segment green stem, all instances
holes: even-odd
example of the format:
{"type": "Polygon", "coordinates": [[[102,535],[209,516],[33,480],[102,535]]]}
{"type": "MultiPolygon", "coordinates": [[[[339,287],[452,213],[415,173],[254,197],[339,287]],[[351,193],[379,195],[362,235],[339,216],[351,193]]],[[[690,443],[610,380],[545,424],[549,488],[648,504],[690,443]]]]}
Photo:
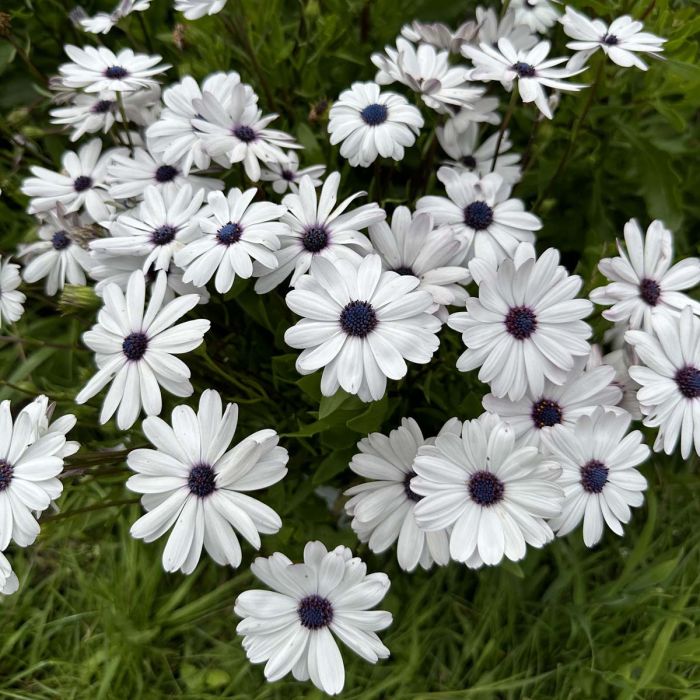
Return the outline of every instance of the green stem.
{"type": "Polygon", "coordinates": [[[136,15],[144,36],[144,39],[150,53],[154,53],[153,45],[149,31],[148,31],[146,22],[144,20],[142,12],[137,12],[136,15]]]}
{"type": "Polygon", "coordinates": [[[493,172],[495,168],[504,135],[513,115],[517,99],[517,86],[513,84],[510,101],[508,106],[507,111],[500,128],[493,158],[490,171],[493,172]]]}
{"type": "Polygon", "coordinates": [[[136,498],[124,499],[106,502],[82,508],[72,510],[45,517],[42,517],[42,524],[65,519],[73,516],[96,511],[111,507],[113,507],[138,503],[139,499],[138,497],[136,498]]]}
{"type": "Polygon", "coordinates": [[[128,144],[133,156],[134,150],[134,146],[129,129],[129,121],[127,117],[124,105],[122,96],[120,92],[116,92],[117,99],[119,111],[122,119],[123,126],[125,131],[128,144]]]}

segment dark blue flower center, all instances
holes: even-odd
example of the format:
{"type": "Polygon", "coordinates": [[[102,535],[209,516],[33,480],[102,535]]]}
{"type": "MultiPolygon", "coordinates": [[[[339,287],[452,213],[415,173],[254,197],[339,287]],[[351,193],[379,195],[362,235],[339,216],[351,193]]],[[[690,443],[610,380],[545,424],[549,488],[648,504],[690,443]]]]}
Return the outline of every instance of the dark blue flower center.
{"type": "Polygon", "coordinates": [[[302,234],[302,244],[307,251],[314,253],[318,252],[325,248],[328,242],[328,233],[324,226],[320,224],[314,224],[314,225],[307,227],[302,234]]]}
{"type": "Polygon", "coordinates": [[[123,67],[114,65],[107,68],[104,72],[105,77],[112,79],[122,79],[128,75],[128,71],[123,67]]]}
{"type": "Polygon", "coordinates": [[[488,471],[478,471],[471,475],[468,482],[468,489],[472,500],[481,506],[488,507],[502,500],[504,493],[504,484],[492,473],[488,471]]]}
{"type": "Polygon", "coordinates": [[[403,485],[406,497],[411,501],[416,502],[420,501],[423,497],[412,490],[410,485],[411,479],[415,476],[415,472],[410,471],[405,474],[403,485]]]}
{"type": "Polygon", "coordinates": [[[288,182],[293,182],[295,179],[295,175],[292,171],[287,169],[283,169],[281,172],[281,178],[288,182]]]}
{"type": "Polygon", "coordinates": [[[536,76],[536,71],[535,67],[529,64],[522,62],[517,62],[512,66],[512,70],[514,70],[520,78],[530,78],[536,76]]]}
{"type": "Polygon", "coordinates": [[[237,125],[232,131],[233,135],[234,135],[241,141],[248,143],[256,140],[257,136],[255,130],[251,127],[247,125],[237,125]]]}
{"type": "Polygon", "coordinates": [[[362,338],[366,337],[376,326],[378,321],[375,311],[369,302],[355,300],[348,303],[341,312],[340,319],[340,323],[343,330],[349,335],[362,338]]]}
{"type": "Polygon", "coordinates": [[[476,158],[472,155],[466,155],[461,158],[461,162],[464,166],[470,170],[472,170],[476,167],[477,163],[476,158]]]}
{"type": "Polygon", "coordinates": [[[77,177],[74,181],[73,185],[76,192],[82,192],[92,187],[93,181],[89,176],[82,175],[77,177]]]}
{"type": "Polygon", "coordinates": [[[609,469],[603,463],[598,460],[593,459],[588,462],[580,469],[581,478],[580,482],[586,492],[597,494],[602,491],[608,479],[609,469]]]}
{"type": "Polygon", "coordinates": [[[93,113],[102,114],[109,112],[115,104],[113,101],[105,100],[100,100],[92,105],[91,110],[93,113]]]}
{"type": "Polygon", "coordinates": [[[59,251],[67,248],[71,243],[71,241],[67,234],[65,230],[60,230],[53,233],[51,241],[54,249],[59,251]]]}
{"type": "Polygon", "coordinates": [[[207,464],[200,464],[193,466],[188,477],[188,487],[190,492],[201,498],[208,496],[216,489],[216,475],[213,468],[207,464]]]}
{"type": "Polygon", "coordinates": [[[231,222],[229,221],[219,229],[216,235],[218,241],[222,244],[228,246],[237,242],[238,242],[242,235],[243,229],[240,224],[231,222]]]}
{"type": "Polygon", "coordinates": [[[689,399],[694,399],[700,397],[700,370],[692,366],[686,366],[676,371],[675,380],[679,389],[683,396],[689,399]]]}
{"type": "Polygon", "coordinates": [[[507,331],[514,337],[519,340],[523,340],[530,337],[537,327],[537,320],[533,311],[530,308],[523,306],[511,308],[505,318],[505,323],[507,331]]]}
{"type": "Polygon", "coordinates": [[[360,113],[360,115],[364,122],[370,126],[378,126],[387,120],[388,116],[388,110],[386,106],[382,104],[374,103],[365,107],[360,113]]]}
{"type": "Polygon", "coordinates": [[[173,241],[178,231],[177,227],[165,224],[165,225],[159,227],[152,232],[151,241],[156,245],[166,245],[173,241]]]}
{"type": "Polygon", "coordinates": [[[618,44],[619,40],[617,36],[612,34],[606,34],[602,39],[602,43],[609,46],[613,46],[618,44]]]}
{"type": "Polygon", "coordinates": [[[654,279],[644,278],[639,285],[640,296],[645,302],[651,306],[656,306],[661,295],[661,289],[658,283],[654,279]]]}
{"type": "Polygon", "coordinates": [[[164,183],[172,181],[178,174],[178,169],[170,165],[163,165],[158,167],[156,171],[155,176],[156,181],[160,183],[164,183]]]}
{"type": "Polygon", "coordinates": [[[139,332],[135,332],[128,335],[124,340],[122,344],[122,347],[124,354],[129,360],[136,361],[140,360],[146,352],[148,344],[148,337],[143,333],[139,332]]]}
{"type": "Polygon", "coordinates": [[[558,403],[549,399],[543,398],[533,404],[531,412],[531,417],[537,428],[550,427],[561,423],[563,414],[561,407],[558,403]]]}
{"type": "Polygon", "coordinates": [[[393,270],[400,275],[405,276],[416,276],[414,272],[411,267],[405,266],[399,266],[393,270]]]}
{"type": "Polygon", "coordinates": [[[0,459],[0,492],[1,492],[8,488],[12,479],[13,475],[13,468],[5,459],[0,459]]]}
{"type": "Polygon", "coordinates": [[[301,624],[308,629],[315,630],[329,626],[333,619],[333,607],[329,600],[316,594],[305,597],[301,600],[298,607],[298,613],[301,624]]]}
{"type": "Polygon", "coordinates": [[[471,228],[477,231],[485,230],[490,226],[493,221],[493,210],[485,201],[475,201],[468,205],[464,210],[464,223],[471,228]]]}

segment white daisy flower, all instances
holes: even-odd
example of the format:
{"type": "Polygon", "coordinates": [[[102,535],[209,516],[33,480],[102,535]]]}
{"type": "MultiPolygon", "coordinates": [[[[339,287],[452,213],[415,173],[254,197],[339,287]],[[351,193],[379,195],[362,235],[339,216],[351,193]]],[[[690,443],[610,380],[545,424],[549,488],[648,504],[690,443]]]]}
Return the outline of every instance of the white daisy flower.
{"type": "Polygon", "coordinates": [[[591,290],[590,299],[598,304],[612,306],[601,313],[603,317],[615,323],[626,322],[631,329],[643,328],[649,332],[654,315],[669,314],[678,317],[683,308],[690,306],[695,314],[700,315],[700,303],[681,292],[696,286],[700,281],[700,259],[695,257],[684,259],[672,266],[673,258],[673,235],[659,220],[653,221],[648,228],[645,238],[637,221],[631,218],[624,227],[625,248],[618,240],[619,257],[602,259],[597,267],[611,284],[591,290]]]}
{"type": "Polygon", "coordinates": [[[184,185],[178,189],[159,189],[154,186],[148,186],[144,193],[144,198],[137,208],[121,214],[110,226],[110,236],[93,240],[89,243],[92,250],[110,255],[145,255],[142,269],[145,274],[152,266],[154,270],[167,270],[170,266],[173,256],[199,235],[199,228],[197,216],[203,201],[204,191],[200,189],[194,193],[189,185],[184,185]]]}
{"type": "Polygon", "coordinates": [[[61,172],[55,172],[39,166],[31,166],[30,171],[34,176],[24,180],[21,191],[32,198],[27,211],[32,214],[41,213],[54,209],[61,203],[67,213],[75,212],[83,208],[95,223],[108,220],[115,209],[107,204],[111,199],[107,186],[107,170],[112,161],[124,149],[109,149],[102,154],[102,143],[98,137],[79,147],[78,152],[66,151],[61,158],[62,166],[61,172]]]}
{"type": "Polygon", "coordinates": [[[434,46],[439,49],[446,50],[454,54],[459,54],[461,46],[465,41],[471,41],[478,29],[477,23],[472,20],[463,22],[454,33],[447,25],[439,22],[433,23],[424,23],[414,20],[411,24],[404,25],[401,30],[401,35],[410,41],[416,43],[423,42],[434,46]]]}
{"type": "Polygon", "coordinates": [[[478,5],[476,13],[478,32],[469,43],[476,45],[483,43],[496,47],[499,39],[505,38],[518,50],[526,51],[534,47],[539,42],[536,33],[526,24],[516,20],[516,13],[510,9],[501,18],[494,8],[485,8],[478,5]]]}
{"type": "Polygon", "coordinates": [[[643,504],[643,492],[647,487],[646,479],[634,468],[648,458],[651,450],[642,442],[643,436],[639,430],[627,434],[632,419],[628,414],[597,408],[592,414],[580,417],[574,426],[562,426],[542,436],[547,452],[562,466],[562,473],[558,483],[565,490],[562,513],[551,520],[550,524],[559,537],[568,534],[583,520],[583,538],[586,546],[593,547],[602,537],[605,523],[616,535],[623,535],[622,524],[628,523],[632,517],[629,506],[638,507],[643,504]]]}
{"type": "Polygon", "coordinates": [[[600,19],[591,19],[567,6],[565,14],[560,20],[566,34],[575,40],[566,44],[568,48],[581,52],[580,61],[584,61],[599,48],[615,63],[622,67],[636,66],[645,72],[649,66],[635,53],[647,53],[659,59],[659,53],[663,51],[663,44],[668,40],[643,31],[643,24],[626,15],[615,19],[609,26],[600,19]]]}
{"type": "MultiPolygon", "coordinates": [[[[380,433],[372,433],[357,443],[360,453],[353,456],[350,466],[353,472],[370,480],[346,490],[344,495],[351,496],[345,507],[349,516],[353,518],[351,525],[361,542],[368,542],[371,552],[382,553],[398,541],[397,556],[400,567],[408,572],[414,570],[418,565],[427,570],[434,564],[444,565],[449,562],[448,532],[444,530],[426,533],[417,527],[414,510],[421,497],[411,489],[410,480],[415,475],[413,464],[419,448],[423,445],[434,443],[434,439],[425,440],[416,420],[404,418],[400,427],[394,430],[387,436],[380,433]]],[[[440,435],[455,431],[456,427],[461,425],[457,419],[452,419],[440,430],[440,435]]]]}
{"type": "Polygon", "coordinates": [[[148,512],[133,524],[130,531],[133,537],[150,543],[171,530],[161,559],[166,572],[181,570],[184,574],[191,574],[199,561],[203,546],[216,563],[238,567],[241,562],[241,548],[236,533],[240,534],[257,550],[261,544],[259,533],[274,534],[283,526],[279,515],[268,506],[245,494],[276,484],[287,474],[288,450],[278,446],[278,434],[270,429],[257,431],[229,449],[237,427],[238,407],[235,403],[223,407],[219,392],[209,389],[200,396],[198,413],[186,405],[176,406],[171,415],[172,427],[156,416],[147,417],[142,424],[144,434],[157,449],[137,449],[130,452],[126,463],[136,473],[127,480],[127,488],[143,495],[142,504],[148,512]]]}
{"type": "Polygon", "coordinates": [[[175,0],[174,10],[184,13],[185,19],[192,20],[196,20],[208,15],[213,15],[218,13],[223,9],[226,4],[227,0],[175,0]]]}
{"type": "MultiPolygon", "coordinates": [[[[13,424],[9,400],[0,403],[0,551],[6,549],[11,540],[21,547],[31,545],[39,534],[40,528],[36,518],[62,493],[63,484],[57,477],[63,469],[63,457],[66,444],[65,434],[58,430],[50,431],[40,435],[36,420],[37,412],[33,409],[20,411],[13,424]]],[[[66,432],[75,425],[75,416],[64,416],[66,432]]]]}
{"type": "Polygon", "coordinates": [[[295,151],[290,150],[286,153],[284,161],[267,163],[261,170],[260,180],[270,182],[275,193],[284,194],[288,190],[294,193],[298,193],[298,183],[303,176],[309,176],[314,187],[317,187],[322,184],[322,177],[326,169],[326,165],[315,165],[304,168],[299,168],[299,158],[295,151]]]}
{"type": "Polygon", "coordinates": [[[63,64],[58,68],[64,86],[70,88],[80,88],[89,93],[106,91],[129,92],[156,87],[157,83],[153,76],[163,73],[171,67],[169,64],[160,64],[161,56],[157,55],[134,54],[131,48],[122,49],[117,55],[105,47],[86,46],[82,48],[66,44],[65,51],[72,62],[63,64]]]}
{"type": "Polygon", "coordinates": [[[251,566],[252,573],[274,591],[249,590],[239,594],[233,611],[244,619],[236,626],[248,658],[253,664],[266,662],[264,673],[267,680],[273,683],[291,672],[298,681],[311,680],[314,685],[330,696],[342,692],[345,678],[343,660],[334,636],[368,662],[373,663],[389,657],[389,651],[382,643],[376,633],[393,623],[390,612],[372,610],[385,596],[391,584],[385,573],[367,574],[366,565],[346,547],[340,546],[329,552],[321,542],[309,542],[304,548],[304,564],[295,564],[279,551],[268,558],[257,558],[251,566]]]}
{"type": "Polygon", "coordinates": [[[478,144],[479,129],[476,123],[468,122],[463,129],[459,128],[459,122],[453,119],[448,121],[445,125],[436,129],[437,137],[442,148],[452,160],[446,163],[459,171],[464,170],[477,173],[479,177],[483,177],[491,173],[496,148],[499,147],[499,154],[496,159],[493,171],[502,177],[505,183],[512,185],[521,180],[520,155],[516,153],[508,153],[512,146],[507,129],[503,134],[498,147],[499,133],[494,133],[482,143],[478,144]]]}
{"type": "Polygon", "coordinates": [[[0,327],[4,324],[16,322],[22,315],[24,311],[23,305],[26,299],[25,295],[17,289],[21,283],[21,279],[18,265],[11,262],[8,257],[3,263],[1,255],[0,258],[0,327]]]}
{"type": "Polygon", "coordinates": [[[434,230],[432,217],[428,214],[417,213],[412,217],[408,207],[400,206],[394,210],[390,227],[385,221],[368,227],[371,241],[382,260],[383,268],[404,275],[413,275],[421,281],[418,288],[429,292],[433,299],[432,313],[437,313],[443,322],[447,316],[445,306],[464,305],[468,296],[464,286],[472,280],[467,268],[451,264],[453,260],[460,257],[463,246],[450,228],[434,230]]]}
{"type": "MultiPolygon", "coordinates": [[[[40,395],[21,410],[30,416],[34,430],[32,440],[47,435],[56,435],[65,437],[76,424],[76,417],[70,413],[51,421],[56,406],[55,402],[49,403],[48,396],[40,395]]],[[[80,449],[80,444],[76,441],[65,440],[62,448],[57,450],[56,454],[63,459],[74,454],[80,449]]]]}
{"type": "Polygon", "coordinates": [[[14,573],[8,560],[2,552],[0,552],[0,594],[5,595],[10,595],[16,592],[19,587],[19,582],[15,573],[14,573]]]}
{"type": "Polygon", "coordinates": [[[537,32],[541,34],[546,34],[550,28],[554,26],[559,18],[559,12],[555,7],[551,0],[511,0],[509,7],[509,11],[515,14],[515,23],[519,25],[527,25],[533,32],[537,32]]]}
{"type": "Polygon", "coordinates": [[[378,84],[371,82],[354,82],[350,89],[342,92],[339,98],[330,109],[328,129],[332,146],[340,143],[340,154],[349,161],[351,166],[368,167],[379,156],[399,161],[404,158],[404,148],[412,146],[424,123],[423,119],[418,109],[412,105],[401,95],[391,92],[381,93],[378,84]]]}
{"type": "Polygon", "coordinates": [[[66,217],[58,212],[49,212],[49,220],[37,230],[40,241],[27,245],[21,255],[29,260],[22,271],[24,282],[33,283],[46,278],[45,289],[47,295],[52,296],[63,289],[65,283],[76,285],[86,285],[86,272],[90,269],[92,262],[88,251],[83,248],[80,241],[75,239],[72,232],[82,223],[76,217],[66,217]]]}
{"type": "Polygon", "coordinates": [[[516,443],[513,430],[493,414],[485,414],[478,419],[466,421],[461,425],[461,435],[448,434],[437,437],[434,446],[421,446],[414,462],[415,477],[410,482],[411,489],[422,497],[414,511],[418,526],[428,532],[439,531],[452,527],[449,544],[451,558],[472,568],[499,564],[504,557],[516,562],[525,556],[527,544],[539,549],[553,539],[553,532],[545,520],[560,514],[563,494],[557,483],[560,472],[557,462],[545,459],[535,446],[523,446],[516,443]]]}
{"type": "Polygon", "coordinates": [[[254,274],[261,277],[255,284],[255,291],[262,295],[280,284],[291,274],[290,286],[294,286],[300,276],[307,272],[313,259],[323,257],[351,260],[357,264],[361,257],[372,250],[371,242],[359,231],[373,224],[385,220],[386,213],[375,203],[369,203],[350,211],[346,211],[351,202],[357,198],[366,195],[366,192],[357,192],[336,205],[340,176],[339,172],[333,172],[326,178],[319,196],[310,177],[306,175],[301,178],[298,191],[284,196],[283,203],[289,211],[280,220],[291,228],[291,233],[281,237],[281,248],[277,253],[278,267],[271,272],[264,269],[255,269],[254,274]]]}
{"type": "Polygon", "coordinates": [[[629,367],[629,376],[642,386],[636,394],[644,417],[644,425],[659,429],[653,451],[672,454],[680,436],[682,459],[688,459],[694,444],[696,452],[700,455],[700,320],[693,313],[692,307],[687,306],[678,318],[665,314],[657,314],[651,321],[653,334],[640,330],[629,330],[625,335],[625,340],[632,345],[642,364],[629,367]]]}
{"type": "MultiPolygon", "coordinates": [[[[240,76],[236,71],[211,73],[203,82],[201,87],[191,76],[185,76],[180,82],[170,86],[163,93],[163,101],[165,105],[157,121],[148,128],[146,134],[149,151],[157,155],[165,162],[177,165],[186,175],[194,167],[200,170],[208,168],[211,162],[211,157],[204,147],[200,132],[193,124],[193,119],[201,117],[194,105],[194,100],[201,99],[203,92],[210,92],[218,103],[224,103],[229,99],[234,87],[240,83],[240,76]]],[[[245,85],[246,98],[252,103],[257,102],[257,97],[250,86],[245,85]]]]}
{"type": "Polygon", "coordinates": [[[603,356],[599,345],[593,345],[586,366],[586,371],[601,366],[611,366],[616,374],[611,383],[623,393],[616,405],[630,414],[634,420],[641,420],[642,416],[636,396],[639,386],[629,375],[629,365],[638,364],[638,359],[628,344],[614,350],[603,356]]]}
{"type": "Polygon", "coordinates": [[[439,113],[452,114],[459,108],[469,109],[472,103],[483,95],[484,91],[482,87],[471,84],[471,69],[462,65],[454,66],[449,63],[449,52],[437,50],[429,44],[420,44],[417,49],[411,42],[399,36],[395,48],[386,45],[384,54],[376,53],[371,56],[371,60],[378,69],[375,80],[381,86],[397,81],[407,86],[415,92],[420,94],[426,105],[439,113]]]}
{"type": "Polygon", "coordinates": [[[587,370],[574,369],[561,386],[545,380],[543,392],[537,393],[528,390],[524,397],[516,401],[503,397],[499,398],[490,393],[484,396],[482,404],[486,410],[496,414],[513,428],[516,439],[522,439],[523,444],[531,444],[539,447],[542,436],[561,425],[572,427],[581,415],[590,415],[599,406],[610,408],[615,407],[622,400],[622,390],[614,384],[616,372],[612,366],[601,365],[587,370]]]}
{"type": "Polygon", "coordinates": [[[547,378],[557,386],[565,383],[578,358],[586,358],[591,350],[587,339],[591,334],[591,327],[582,320],[592,312],[592,305],[589,300],[575,298],[583,283],[579,275],[570,275],[559,263],[559,252],[551,247],[537,259],[532,245],[520,244],[513,259],[506,259],[497,268],[477,273],[473,262],[470,268],[479,285],[479,296],[466,299],[467,311],[452,314],[447,322],[450,327],[460,332],[467,349],[458,359],[457,366],[460,371],[471,371],[480,366],[479,379],[490,384],[492,393],[498,398],[506,396],[517,402],[529,391],[535,396],[543,395],[547,378]]]}
{"type": "Polygon", "coordinates": [[[175,325],[176,321],[194,307],[200,299],[197,295],[181,296],[163,306],[163,301],[166,290],[166,274],[160,271],[144,314],[145,294],[145,279],[141,270],[131,274],[125,295],[116,284],[107,285],[103,293],[104,306],[98,315],[98,323],[83,335],[84,343],[96,353],[95,358],[98,370],[76,397],[76,403],[83,404],[111,382],[111,386],[105,397],[99,421],[105,424],[117,410],[117,426],[123,430],[130,428],[136,420],[142,406],[147,415],[158,415],[162,409],[161,386],[174,395],[182,397],[190,396],[194,391],[189,381],[190,372],[186,365],[174,355],[191,351],[200,345],[204,334],[210,328],[210,320],[198,319],[175,325]]]}
{"type": "Polygon", "coordinates": [[[295,364],[300,374],[309,374],[324,367],[320,389],[324,396],[333,396],[340,387],[364,401],[380,400],[385,392],[387,378],[398,380],[407,374],[406,360],[422,364],[428,364],[439,344],[437,334],[442,324],[430,311],[433,306],[432,294],[418,288],[421,282],[415,276],[403,276],[391,271],[383,271],[380,256],[369,255],[356,266],[346,260],[319,257],[314,260],[309,274],[300,278],[295,289],[286,294],[288,308],[304,318],[285,332],[285,342],[293,348],[303,349],[295,364]]]}
{"type": "Polygon", "coordinates": [[[107,34],[123,18],[134,12],[142,12],[147,10],[150,6],[151,0],[121,0],[119,4],[111,13],[100,12],[91,17],[86,17],[79,20],[79,24],[86,32],[100,34],[107,34]]]}
{"type": "Polygon", "coordinates": [[[516,50],[508,39],[499,39],[497,49],[483,43],[478,48],[465,44],[462,48],[462,53],[474,62],[475,66],[471,79],[488,81],[497,80],[509,91],[514,90],[513,82],[517,80],[520,97],[524,103],[534,103],[545,117],[551,119],[553,115],[544,87],[565,91],[578,91],[587,86],[581,84],[564,82],[565,79],[576,75],[586,69],[554,68],[567,61],[566,57],[545,60],[550,50],[550,42],[542,41],[529,51],[516,50]]]}
{"type": "Polygon", "coordinates": [[[469,109],[461,109],[448,119],[447,123],[453,123],[455,127],[458,131],[463,131],[473,122],[478,124],[485,123],[496,125],[500,123],[501,117],[499,112],[500,102],[499,98],[494,96],[485,96],[471,102],[469,109]]]}
{"type": "Polygon", "coordinates": [[[273,114],[264,116],[244,84],[234,86],[226,103],[220,103],[212,94],[204,91],[201,99],[194,99],[193,103],[200,116],[192,121],[192,125],[201,132],[201,140],[211,157],[225,156],[227,164],[242,162],[247,176],[256,183],[260,178],[261,170],[260,161],[267,163],[284,161],[286,157],[283,149],[303,148],[286,132],[266,128],[279,115],[273,114]]]}
{"type": "Polygon", "coordinates": [[[268,202],[252,202],[257,193],[257,188],[252,188],[243,192],[237,188],[232,188],[226,197],[222,192],[209,192],[208,203],[197,222],[202,235],[189,243],[176,254],[176,263],[184,269],[183,281],[203,288],[215,274],[215,289],[222,294],[231,289],[237,275],[244,279],[250,278],[254,273],[253,262],[257,261],[263,270],[273,269],[277,264],[275,253],[280,247],[279,237],[290,230],[288,226],[278,220],[286,211],[286,207],[268,202]]]}
{"type": "Polygon", "coordinates": [[[109,192],[114,199],[143,198],[145,190],[152,185],[162,191],[167,191],[172,195],[176,195],[184,185],[189,184],[195,192],[201,189],[208,191],[224,189],[224,182],[219,179],[187,174],[176,165],[164,161],[162,157],[149,153],[145,148],[136,147],[131,157],[126,152],[115,155],[109,169],[109,192]]]}
{"type": "Polygon", "coordinates": [[[438,178],[445,186],[447,197],[423,196],[417,202],[417,211],[431,214],[437,226],[449,225],[465,245],[464,250],[465,260],[475,257],[497,262],[513,256],[518,245],[523,242],[534,243],[535,237],[534,231],[541,229],[542,223],[538,217],[525,211],[523,201],[510,197],[511,187],[499,173],[490,173],[480,178],[478,174],[442,166],[438,171],[438,178]]]}

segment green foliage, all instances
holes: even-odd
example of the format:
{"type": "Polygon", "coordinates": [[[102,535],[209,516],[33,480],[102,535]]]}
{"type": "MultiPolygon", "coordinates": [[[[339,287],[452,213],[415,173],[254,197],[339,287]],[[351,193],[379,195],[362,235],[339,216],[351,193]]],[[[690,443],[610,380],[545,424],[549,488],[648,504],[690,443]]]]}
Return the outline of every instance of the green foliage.
{"type": "MultiPolygon", "coordinates": [[[[346,698],[444,699],[479,698],[700,698],[700,645],[695,628],[699,623],[700,550],[698,461],[656,457],[643,468],[650,483],[647,504],[637,511],[622,540],[608,534],[598,548],[586,551],[577,532],[517,564],[473,573],[460,565],[408,575],[400,571],[391,553],[375,557],[357,542],[342,511],[342,490],[354,481],[346,466],[358,439],[372,430],[388,431],[409,414],[431,435],[453,414],[463,419],[479,415],[483,385],[454,368],[461,344],[456,332],[443,330],[440,349],[429,367],[412,366],[404,381],[391,383],[383,401],[368,405],[343,393],[321,399],[318,375],[300,378],[282,334],[295,320],[279,291],[261,298],[240,281],[231,292],[194,312],[212,320],[205,346],[187,356],[197,394],[210,385],[241,406],[240,435],[275,426],[291,455],[288,478],[265,493],[265,500],[282,515],[285,526],[277,536],[263,538],[262,555],[280,550],[297,559],[307,539],[348,545],[393,580],[386,605],[396,620],[385,636],[393,658],[373,667],[347,654],[346,698]]],[[[0,698],[152,698],[163,697],[259,699],[321,698],[319,690],[291,681],[265,684],[261,668],[249,666],[235,634],[234,596],[254,582],[246,566],[256,554],[248,547],[240,571],[219,568],[204,556],[193,576],[166,575],[159,564],[162,545],[132,541],[127,531],[141,509],[126,488],[125,452],[146,442],[138,429],[122,435],[112,424],[98,425],[98,401],[78,407],[72,399],[93,371],[93,360],[79,340],[95,316],[95,300],[81,288],[48,300],[39,286],[27,288],[27,313],[0,339],[0,399],[11,398],[16,406],[42,392],[58,402],[57,413],[75,412],[82,451],[69,461],[61,512],[42,517],[42,533],[35,547],[9,552],[22,584],[19,593],[0,602],[0,698]]],[[[697,59],[700,18],[693,0],[576,0],[574,7],[609,18],[626,11],[645,18],[650,31],[669,38],[664,62],[653,62],[648,73],[606,64],[588,111],[589,92],[564,96],[552,122],[541,121],[532,109],[518,109],[511,127],[516,148],[525,154],[526,176],[515,192],[545,220],[539,247],[559,247],[566,265],[584,275],[586,292],[601,281],[595,267],[629,218],[661,218],[675,230],[678,255],[699,254],[700,174],[697,167],[700,66],[697,59]]],[[[325,105],[353,81],[374,76],[369,55],[393,40],[403,23],[414,18],[460,22],[473,12],[474,3],[439,0],[230,0],[224,14],[182,25],[169,0],[155,0],[146,15],[129,17],[100,42],[160,53],[174,66],[167,79],[235,68],[259,92],[261,101],[305,145],[304,163],[324,162],[341,170],[345,193],[363,189],[388,209],[440,188],[433,174],[439,158],[428,128],[403,162],[352,171],[327,142],[325,105]]],[[[57,167],[69,140],[48,121],[49,94],[45,80],[64,59],[63,44],[96,40],[75,30],[66,17],[73,0],[4,0],[1,10],[12,15],[12,32],[0,42],[0,251],[4,257],[35,234],[19,187],[31,163],[57,167]]],[[[82,2],[88,12],[110,7],[110,3],[82,2]]],[[[599,341],[608,323],[593,319],[599,341]]],[[[228,185],[244,183],[237,170],[228,177],[228,185]]],[[[177,402],[167,396],[164,417],[177,402]]],[[[555,52],[566,43],[558,31],[555,52]]]]}

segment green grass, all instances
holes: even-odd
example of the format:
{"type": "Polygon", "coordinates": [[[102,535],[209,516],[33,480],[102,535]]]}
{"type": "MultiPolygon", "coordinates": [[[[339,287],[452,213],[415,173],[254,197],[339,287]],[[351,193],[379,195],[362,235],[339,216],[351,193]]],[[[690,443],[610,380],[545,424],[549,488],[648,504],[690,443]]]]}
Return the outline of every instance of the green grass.
{"type": "MultiPolygon", "coordinates": [[[[320,400],[318,376],[300,379],[282,333],[294,321],[279,291],[261,299],[240,281],[230,293],[195,311],[213,321],[204,346],[186,357],[198,393],[210,385],[241,406],[241,436],[263,427],[276,427],[291,455],[289,476],[264,495],[285,522],[279,535],[263,538],[262,555],[281,551],[298,560],[307,539],[351,546],[375,570],[387,571],[393,584],[384,604],[396,621],[383,635],[392,657],[373,667],[347,654],[345,699],[375,699],[700,698],[700,602],[700,480],[697,461],[656,455],[642,468],[649,482],[648,497],[620,539],[609,533],[594,550],[584,548],[580,530],[540,551],[530,551],[523,562],[475,572],[458,565],[409,575],[399,570],[391,552],[375,557],[356,542],[337,496],[331,508],[315,492],[319,485],[341,490],[354,481],[346,466],[358,439],[371,430],[387,431],[411,414],[430,435],[452,414],[464,419],[478,415],[484,386],[454,369],[461,342],[454,331],[443,330],[440,350],[429,367],[413,366],[404,381],[391,384],[386,399],[368,406],[347,397],[320,400]]],[[[18,594],[0,601],[0,698],[114,699],[167,697],[253,699],[322,698],[311,685],[287,681],[266,685],[261,669],[245,661],[232,610],[236,594],[255,584],[247,566],[256,554],[244,546],[244,564],[239,571],[218,567],[205,557],[191,577],[164,574],[160,562],[163,543],[147,545],[130,539],[128,528],[142,511],[125,487],[124,450],[146,443],[138,427],[125,434],[97,423],[99,400],[77,407],[72,399],[93,371],[92,357],[78,338],[94,320],[95,302],[85,290],[69,289],[63,297],[48,300],[36,285],[27,289],[27,314],[0,340],[0,399],[11,398],[16,406],[42,391],[58,402],[57,413],[75,412],[80,422],[74,436],[85,446],[70,462],[59,513],[43,516],[41,536],[33,547],[8,553],[22,583],[18,594]]],[[[518,109],[512,126],[517,151],[527,151],[531,165],[516,192],[545,219],[539,247],[558,246],[567,265],[584,276],[587,291],[601,282],[594,268],[628,218],[663,218],[675,231],[679,256],[700,253],[700,173],[697,168],[700,73],[697,58],[700,23],[696,2],[657,0],[646,17],[650,31],[670,38],[666,62],[654,63],[648,73],[608,66],[594,102],[573,144],[570,127],[583,111],[588,95],[565,96],[554,121],[535,124],[533,111],[518,109]],[[561,175],[549,183],[569,150],[561,175]]],[[[324,162],[341,169],[346,194],[361,188],[387,208],[440,190],[428,128],[401,164],[352,171],[327,143],[324,119],[309,113],[357,79],[372,79],[369,55],[390,41],[411,18],[460,20],[475,4],[448,0],[323,0],[228,0],[229,29],[214,17],[188,25],[182,51],[171,40],[176,18],[168,0],[155,0],[145,19],[146,34],[134,18],[104,39],[106,44],[162,53],[174,67],[167,79],[234,68],[259,91],[264,108],[279,110],[281,121],[306,147],[304,163],[324,162]]],[[[55,74],[65,41],[84,43],[65,19],[71,0],[5,1],[13,20],[12,44],[0,38],[0,253],[6,255],[34,233],[19,187],[30,163],[57,163],[69,140],[47,121],[48,101],[34,74],[55,74]]],[[[640,17],[649,7],[648,1],[575,1],[574,7],[610,17],[625,9],[640,17]]],[[[608,324],[597,315],[592,319],[598,341],[608,324]]],[[[244,183],[236,170],[227,177],[228,186],[244,183]]],[[[168,396],[164,416],[176,404],[168,396]]]]}

